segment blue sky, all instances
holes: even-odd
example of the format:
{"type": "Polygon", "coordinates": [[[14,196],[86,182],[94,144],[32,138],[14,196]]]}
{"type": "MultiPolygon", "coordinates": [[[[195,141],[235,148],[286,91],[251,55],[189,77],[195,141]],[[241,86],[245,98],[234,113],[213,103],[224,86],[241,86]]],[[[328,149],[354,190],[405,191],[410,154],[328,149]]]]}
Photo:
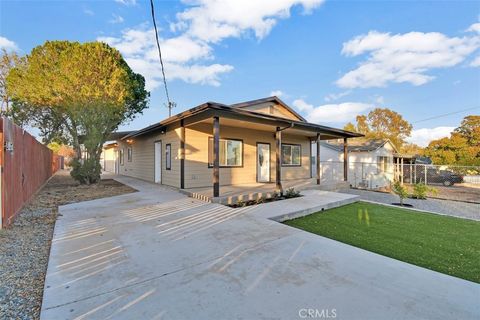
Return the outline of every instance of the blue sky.
{"type": "MultiPolygon", "coordinates": [[[[366,113],[374,107],[388,107],[400,113],[415,126],[411,141],[422,144],[446,135],[466,114],[480,114],[480,1],[428,1],[422,2],[400,1],[323,1],[317,0],[243,1],[227,0],[221,3],[210,0],[194,1],[157,1],[156,10],[170,93],[177,106],[176,113],[208,101],[231,103],[264,97],[274,93],[313,122],[340,127],[360,113],[366,113]],[[427,121],[415,122],[431,117],[476,107],[476,109],[427,121]]],[[[137,129],[165,118],[167,113],[152,29],[149,2],[140,0],[94,1],[2,1],[0,5],[0,46],[24,54],[47,40],[104,41],[118,48],[135,71],[143,74],[152,93],[150,107],[144,114],[121,129],[137,129]]]]}

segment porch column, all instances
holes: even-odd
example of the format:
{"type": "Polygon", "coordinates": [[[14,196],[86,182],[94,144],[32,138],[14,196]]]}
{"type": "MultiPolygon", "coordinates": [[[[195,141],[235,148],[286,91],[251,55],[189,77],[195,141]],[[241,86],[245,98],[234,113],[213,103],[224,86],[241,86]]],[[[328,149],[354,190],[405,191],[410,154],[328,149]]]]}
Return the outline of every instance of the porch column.
{"type": "Polygon", "coordinates": [[[185,188],[185,137],[185,130],[184,121],[183,118],[180,122],[180,173],[180,188],[183,189],[185,188]]]}
{"type": "Polygon", "coordinates": [[[404,159],[402,156],[401,161],[401,169],[400,171],[401,175],[400,179],[402,186],[404,182],[404,159]]]}
{"type": "Polygon", "coordinates": [[[319,186],[321,177],[320,172],[320,133],[317,133],[316,142],[316,172],[317,186],[318,184],[319,186]]]}
{"type": "Polygon", "coordinates": [[[283,190],[281,180],[281,131],[280,127],[277,127],[275,136],[276,140],[276,191],[280,193],[281,194],[283,194],[283,190]]]}
{"type": "Polygon", "coordinates": [[[347,146],[348,148],[347,138],[344,138],[343,148],[344,158],[344,181],[348,181],[348,151],[347,146]]]}
{"type": "Polygon", "coordinates": [[[219,125],[219,118],[220,117],[217,116],[213,117],[213,197],[219,197],[219,140],[220,142],[219,133],[220,130],[219,125]]]}

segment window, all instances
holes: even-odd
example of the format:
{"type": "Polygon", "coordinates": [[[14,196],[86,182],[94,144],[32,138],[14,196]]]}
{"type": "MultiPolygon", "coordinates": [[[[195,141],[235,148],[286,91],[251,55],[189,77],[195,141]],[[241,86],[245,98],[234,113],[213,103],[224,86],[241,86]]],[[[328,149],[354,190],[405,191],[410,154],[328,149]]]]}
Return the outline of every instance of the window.
{"type": "Polygon", "coordinates": [[[124,151],[125,150],[121,149],[119,151],[119,159],[120,165],[124,165],[124,151]]]}
{"type": "Polygon", "coordinates": [[[166,170],[171,170],[171,144],[166,144],[165,152],[165,156],[166,162],[165,160],[166,166],[166,170]]]}
{"type": "Polygon", "coordinates": [[[132,147],[128,147],[127,150],[127,161],[130,162],[132,161],[132,147]]]}
{"type": "Polygon", "coordinates": [[[300,166],[301,164],[301,146],[299,145],[287,144],[282,144],[282,166],[300,166]]]}
{"type": "Polygon", "coordinates": [[[389,169],[389,157],[385,156],[378,156],[377,159],[377,172],[379,173],[383,173],[388,171],[389,169]]]}
{"type": "MultiPolygon", "coordinates": [[[[241,167],[243,164],[243,141],[239,140],[227,139],[220,139],[219,147],[219,165],[222,167],[241,167]]],[[[210,137],[208,144],[209,153],[208,158],[208,163],[209,167],[213,167],[213,138],[210,137]]]]}

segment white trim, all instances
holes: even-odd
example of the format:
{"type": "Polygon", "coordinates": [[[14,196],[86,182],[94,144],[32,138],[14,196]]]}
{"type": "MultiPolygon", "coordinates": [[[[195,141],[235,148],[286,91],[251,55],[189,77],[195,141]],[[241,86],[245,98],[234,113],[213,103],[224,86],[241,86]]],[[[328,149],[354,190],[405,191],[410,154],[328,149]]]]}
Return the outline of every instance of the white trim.
{"type": "Polygon", "coordinates": [[[157,140],[154,144],[154,182],[157,183],[161,184],[162,182],[162,142],[157,140]]]}

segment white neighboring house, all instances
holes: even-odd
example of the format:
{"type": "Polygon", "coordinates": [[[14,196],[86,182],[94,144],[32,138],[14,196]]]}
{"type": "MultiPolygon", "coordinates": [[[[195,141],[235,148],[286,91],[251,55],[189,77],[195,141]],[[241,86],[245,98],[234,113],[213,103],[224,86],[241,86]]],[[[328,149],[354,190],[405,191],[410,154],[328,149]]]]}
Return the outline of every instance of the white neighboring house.
{"type": "MultiPolygon", "coordinates": [[[[116,142],[112,142],[110,143],[106,143],[103,147],[102,153],[100,158],[100,162],[103,171],[118,174],[119,172],[119,163],[118,146],[116,142]]],[[[122,156],[124,155],[119,155],[122,156]]]]}
{"type": "MultiPolygon", "coordinates": [[[[389,139],[381,140],[358,140],[352,139],[348,144],[348,165],[349,169],[348,174],[348,180],[349,184],[355,187],[359,187],[373,189],[388,187],[394,179],[394,155],[398,152],[389,139]]],[[[322,140],[320,152],[321,183],[329,184],[343,179],[343,144],[338,142],[333,141],[327,142],[322,140]]],[[[316,177],[316,167],[314,164],[316,160],[316,143],[312,144],[312,177],[316,177]]]]}
{"type": "Polygon", "coordinates": [[[104,172],[108,172],[118,174],[120,173],[119,170],[120,165],[123,165],[125,160],[131,160],[132,155],[130,147],[128,151],[126,156],[123,149],[119,149],[117,141],[123,137],[133,132],[134,131],[120,131],[111,133],[107,141],[104,143],[102,153],[100,159],[100,163],[104,172]]]}

